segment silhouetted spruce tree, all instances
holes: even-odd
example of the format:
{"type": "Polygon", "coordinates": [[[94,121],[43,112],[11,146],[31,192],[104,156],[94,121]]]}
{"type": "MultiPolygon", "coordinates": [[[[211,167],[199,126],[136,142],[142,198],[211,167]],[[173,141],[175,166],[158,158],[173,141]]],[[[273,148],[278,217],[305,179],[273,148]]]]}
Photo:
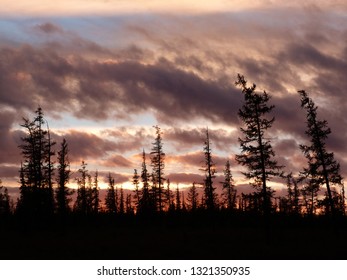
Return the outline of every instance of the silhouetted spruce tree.
{"type": "Polygon", "coordinates": [[[236,203],[236,192],[234,182],[231,171],[230,162],[231,161],[227,160],[224,171],[223,170],[224,176],[224,180],[222,183],[223,188],[223,192],[222,197],[223,195],[224,204],[228,210],[232,210],[235,209],[236,203]]]}
{"type": "Polygon", "coordinates": [[[96,171],[94,176],[92,189],[91,190],[91,204],[92,211],[94,214],[98,214],[99,212],[100,205],[99,192],[99,187],[98,172],[96,171]]]}
{"type": "Polygon", "coordinates": [[[52,160],[52,156],[56,155],[55,154],[55,153],[52,149],[52,147],[57,143],[51,140],[51,136],[49,128],[48,123],[46,123],[47,127],[47,142],[45,143],[46,147],[43,148],[47,151],[46,158],[46,166],[44,166],[45,177],[47,178],[47,182],[48,188],[47,193],[48,191],[47,199],[47,203],[50,214],[53,214],[55,207],[54,193],[53,186],[54,167],[54,163],[52,160]]]}
{"type": "Polygon", "coordinates": [[[300,204],[300,191],[297,182],[293,176],[291,172],[290,174],[287,175],[287,192],[288,208],[289,206],[288,212],[289,214],[293,214],[297,215],[301,213],[300,204]]]}
{"type": "Polygon", "coordinates": [[[185,200],[184,191],[181,192],[181,199],[182,197],[181,202],[182,200],[181,204],[182,206],[182,211],[185,212],[187,211],[186,203],[185,200]]]}
{"type": "Polygon", "coordinates": [[[105,202],[106,212],[110,214],[117,214],[117,204],[116,193],[114,185],[114,177],[113,179],[111,175],[109,172],[108,179],[108,187],[105,199],[105,202]]]}
{"type": "Polygon", "coordinates": [[[300,191],[297,180],[293,177],[292,176],[293,188],[293,197],[292,210],[293,214],[297,214],[295,215],[301,214],[301,210],[300,195],[300,191]]]}
{"type": "Polygon", "coordinates": [[[2,181],[0,179],[0,216],[6,216],[10,215],[11,211],[10,201],[10,197],[8,193],[8,189],[2,185],[2,181]]]}
{"type": "Polygon", "coordinates": [[[345,215],[346,213],[345,197],[345,191],[344,184],[342,184],[341,193],[341,197],[340,206],[342,214],[345,215]]]}
{"type": "Polygon", "coordinates": [[[205,205],[206,207],[205,202],[205,196],[204,192],[201,196],[201,200],[199,206],[200,209],[205,209],[205,205]]]}
{"type": "Polygon", "coordinates": [[[118,188],[119,187],[115,186],[115,198],[117,210],[117,213],[120,213],[120,200],[118,188]]]}
{"type": "Polygon", "coordinates": [[[164,175],[164,171],[165,163],[164,165],[165,154],[163,151],[162,137],[162,133],[159,127],[155,125],[156,134],[155,141],[151,144],[153,144],[151,155],[151,162],[153,173],[152,172],[153,193],[156,203],[156,207],[157,211],[162,212],[164,207],[164,182],[165,180],[164,175]]]}
{"type": "Polygon", "coordinates": [[[278,210],[279,213],[286,214],[286,215],[290,214],[290,205],[289,201],[287,197],[279,197],[277,198],[275,198],[275,209],[278,210]],[[277,205],[277,199],[279,200],[279,203],[277,205]]]}
{"type": "Polygon", "coordinates": [[[246,210],[246,205],[245,194],[243,193],[241,193],[240,197],[239,195],[239,200],[238,205],[240,206],[237,208],[243,212],[247,211],[246,210]]]}
{"type": "Polygon", "coordinates": [[[153,203],[152,203],[150,191],[149,186],[149,176],[150,176],[147,169],[146,158],[146,154],[144,150],[143,149],[142,158],[142,164],[141,177],[142,185],[141,196],[139,201],[139,205],[137,211],[140,213],[148,213],[152,211],[153,209],[152,207],[153,203]]]}
{"type": "Polygon", "coordinates": [[[124,192],[123,188],[121,185],[120,191],[119,206],[119,212],[120,214],[124,214],[125,212],[125,207],[124,192]]]}
{"type": "Polygon", "coordinates": [[[129,214],[133,214],[134,213],[132,205],[132,195],[130,194],[126,194],[126,199],[125,204],[126,212],[129,216],[129,214]]]}
{"type": "Polygon", "coordinates": [[[170,181],[171,180],[167,179],[167,186],[165,194],[166,196],[167,207],[168,211],[170,211],[174,210],[175,206],[174,205],[174,200],[173,202],[174,195],[170,188],[170,181]]]}
{"type": "Polygon", "coordinates": [[[137,169],[134,169],[134,173],[132,182],[134,186],[134,190],[135,196],[134,195],[135,200],[135,204],[136,208],[138,208],[140,203],[141,194],[140,193],[140,188],[139,183],[140,185],[140,177],[137,172],[137,169]]]}
{"type": "Polygon", "coordinates": [[[205,208],[210,211],[213,210],[217,209],[218,205],[217,199],[217,195],[215,191],[215,187],[213,185],[213,179],[215,178],[216,168],[215,170],[215,165],[212,158],[211,144],[209,136],[209,132],[207,128],[206,133],[206,137],[204,149],[205,161],[205,165],[203,169],[201,169],[205,172],[204,187],[204,196],[205,208]]]}
{"type": "Polygon", "coordinates": [[[177,183],[176,192],[176,201],[175,203],[176,207],[176,211],[180,211],[181,209],[181,198],[180,191],[177,183]]]}
{"type": "Polygon", "coordinates": [[[335,214],[336,206],[334,202],[331,185],[342,185],[342,178],[340,174],[340,165],[334,158],[334,154],[327,152],[325,142],[331,132],[331,131],[326,120],[319,120],[317,116],[317,107],[312,100],[304,90],[300,90],[299,92],[301,99],[301,107],[307,110],[307,127],[306,134],[310,139],[311,145],[299,145],[308,162],[308,167],[302,171],[301,176],[308,180],[308,187],[318,189],[323,185],[325,185],[327,192],[327,198],[329,207],[328,212],[335,214]]]}
{"type": "Polygon", "coordinates": [[[243,194],[242,195],[243,211],[245,211],[253,213],[258,213],[262,212],[263,206],[262,201],[262,193],[260,192],[252,192],[254,193],[246,194],[241,193],[243,194]]]}
{"type": "Polygon", "coordinates": [[[29,207],[30,207],[32,196],[30,189],[26,187],[25,176],[23,164],[21,161],[21,166],[19,171],[20,175],[20,179],[19,181],[20,185],[19,190],[19,198],[17,199],[16,212],[20,214],[21,214],[29,207]]]}
{"type": "Polygon", "coordinates": [[[275,154],[272,148],[270,141],[265,136],[266,131],[271,127],[274,121],[274,118],[267,118],[266,115],[270,113],[274,107],[273,105],[268,105],[270,97],[266,92],[260,93],[255,92],[256,88],[255,83],[250,87],[247,86],[247,82],[242,75],[238,74],[238,79],[235,84],[241,87],[242,91],[244,94],[244,104],[237,114],[245,124],[245,128],[241,128],[244,137],[238,139],[241,147],[241,154],[237,155],[236,159],[238,163],[248,168],[248,172],[242,173],[249,179],[253,179],[252,185],[256,188],[262,199],[262,211],[264,215],[268,215],[272,207],[271,202],[273,191],[267,184],[271,177],[276,176],[282,176],[281,168],[274,159],[275,154]]]}
{"type": "Polygon", "coordinates": [[[150,191],[150,197],[151,207],[154,213],[158,211],[158,196],[157,183],[156,178],[152,170],[152,173],[150,175],[150,180],[151,184],[150,191]]]}
{"type": "Polygon", "coordinates": [[[319,185],[312,182],[309,177],[306,177],[308,181],[306,185],[303,187],[301,191],[302,193],[304,204],[306,210],[306,214],[311,215],[315,214],[316,212],[317,207],[318,203],[318,197],[319,185]]]}
{"type": "Polygon", "coordinates": [[[291,173],[285,177],[287,177],[287,195],[284,197],[279,197],[279,212],[284,214],[288,215],[292,214],[293,202],[293,195],[294,191],[293,190],[293,186],[291,178],[292,174],[291,173]]]}
{"type": "Polygon", "coordinates": [[[32,121],[23,117],[24,123],[20,125],[24,128],[26,135],[22,139],[23,144],[19,146],[21,150],[24,160],[22,163],[20,173],[21,178],[20,195],[18,203],[18,211],[33,217],[52,214],[54,210],[54,200],[52,183],[53,166],[51,161],[51,157],[53,154],[52,147],[55,143],[51,141],[48,131],[44,129],[45,123],[48,127],[47,123],[44,119],[44,115],[42,110],[40,107],[35,111],[36,115],[32,121]]]}
{"type": "Polygon", "coordinates": [[[60,150],[58,153],[58,165],[57,170],[58,174],[57,183],[58,185],[56,191],[56,206],[57,214],[61,216],[65,216],[66,214],[70,212],[70,208],[69,204],[71,201],[71,195],[73,194],[73,190],[69,189],[67,186],[70,176],[70,165],[68,157],[68,147],[67,140],[63,139],[60,150]]]}
{"type": "Polygon", "coordinates": [[[88,171],[86,168],[87,164],[83,161],[82,160],[81,168],[77,171],[80,173],[80,177],[77,178],[78,189],[77,190],[77,196],[74,207],[74,211],[78,213],[83,215],[87,215],[89,212],[89,205],[88,182],[89,176],[88,171]]]}
{"type": "MultiPolygon", "coordinates": [[[[335,213],[338,213],[343,214],[343,211],[341,207],[341,194],[340,194],[334,189],[332,189],[331,192],[334,205],[335,209],[334,208],[335,213]]],[[[321,213],[328,214],[330,214],[331,213],[329,200],[327,191],[326,193],[325,191],[325,196],[323,199],[319,199],[318,202],[318,208],[322,209],[321,210],[321,213]]]]}
{"type": "Polygon", "coordinates": [[[193,185],[189,188],[187,200],[189,204],[188,204],[190,212],[191,211],[195,211],[198,207],[198,194],[197,189],[195,185],[197,183],[193,182],[193,185]]]}

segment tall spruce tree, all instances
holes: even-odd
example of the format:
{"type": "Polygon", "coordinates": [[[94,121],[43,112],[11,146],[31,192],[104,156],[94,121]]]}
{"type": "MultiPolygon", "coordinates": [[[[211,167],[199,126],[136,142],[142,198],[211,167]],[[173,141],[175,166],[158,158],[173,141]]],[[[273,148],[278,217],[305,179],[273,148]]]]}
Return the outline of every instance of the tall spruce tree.
{"type": "Polygon", "coordinates": [[[57,214],[61,216],[65,216],[69,211],[70,213],[70,208],[69,204],[71,201],[71,195],[73,194],[73,190],[69,189],[67,186],[70,176],[70,165],[68,157],[68,145],[66,139],[63,139],[60,150],[58,153],[58,165],[57,169],[58,173],[57,182],[58,185],[56,191],[56,206],[57,214]]]}
{"type": "Polygon", "coordinates": [[[108,187],[105,199],[105,202],[106,212],[110,214],[117,214],[117,203],[115,186],[114,179],[109,172],[108,179],[108,187]]]}
{"type": "Polygon", "coordinates": [[[141,194],[140,193],[140,185],[139,187],[140,181],[140,176],[138,174],[137,169],[134,169],[134,173],[132,182],[134,186],[134,190],[135,194],[134,196],[135,200],[135,204],[136,208],[138,208],[140,203],[141,194]]]}
{"type": "Polygon", "coordinates": [[[176,196],[175,194],[176,198],[176,208],[175,206],[176,211],[180,211],[181,209],[181,198],[180,191],[177,183],[176,192],[176,196]]]}
{"type": "Polygon", "coordinates": [[[2,182],[0,178],[0,216],[6,216],[10,215],[11,211],[10,201],[10,197],[8,193],[8,189],[2,185],[2,182]]]}
{"type": "Polygon", "coordinates": [[[126,207],[126,214],[132,214],[134,213],[132,203],[132,196],[129,192],[127,195],[126,193],[125,209],[126,207]]]}
{"type": "Polygon", "coordinates": [[[310,139],[310,145],[300,145],[300,149],[301,149],[308,162],[308,166],[301,172],[301,176],[308,180],[306,188],[312,188],[317,193],[322,185],[325,185],[327,192],[328,208],[328,212],[335,214],[337,206],[334,201],[332,189],[332,185],[342,185],[342,177],[340,174],[340,164],[334,159],[334,155],[332,152],[328,152],[326,148],[326,140],[331,131],[326,120],[319,120],[317,116],[317,107],[312,100],[304,90],[297,91],[299,92],[301,99],[301,107],[306,110],[307,126],[306,134],[310,139]]]}
{"type": "Polygon", "coordinates": [[[123,186],[121,186],[120,191],[119,206],[119,212],[120,214],[124,214],[126,209],[125,206],[125,202],[124,193],[123,186]]]}
{"type": "Polygon", "coordinates": [[[94,177],[91,190],[91,205],[92,211],[94,214],[98,214],[99,212],[100,204],[99,193],[100,189],[99,186],[98,171],[96,171],[94,177]]]}
{"type": "Polygon", "coordinates": [[[54,193],[53,186],[54,166],[54,161],[53,163],[52,158],[55,154],[55,153],[52,149],[52,147],[57,143],[53,141],[52,142],[48,123],[46,121],[47,129],[47,140],[44,148],[47,152],[46,153],[46,157],[45,162],[46,160],[46,164],[44,167],[44,171],[47,182],[48,189],[47,190],[48,194],[47,195],[47,203],[49,211],[53,214],[55,207],[54,193]]]}
{"type": "Polygon", "coordinates": [[[191,211],[195,211],[198,207],[198,194],[197,189],[195,185],[197,183],[193,182],[192,186],[189,188],[187,200],[189,204],[188,204],[190,212],[191,211]]]}
{"type": "Polygon", "coordinates": [[[346,213],[346,209],[345,211],[346,206],[345,201],[345,190],[344,185],[343,183],[341,189],[341,193],[340,208],[343,215],[347,214],[346,213]]]}
{"type": "Polygon", "coordinates": [[[74,211],[80,214],[85,215],[89,214],[89,189],[88,182],[90,177],[86,168],[87,164],[83,161],[82,160],[81,168],[77,171],[80,173],[80,177],[76,178],[78,187],[77,192],[77,197],[74,206],[74,211]]]}
{"type": "Polygon", "coordinates": [[[250,87],[247,86],[247,82],[243,76],[238,73],[238,79],[235,84],[240,87],[244,96],[244,104],[237,114],[245,124],[245,128],[241,128],[244,137],[238,139],[241,147],[241,153],[236,156],[237,163],[247,167],[248,171],[242,173],[249,179],[253,179],[252,185],[256,188],[257,192],[262,198],[262,211],[264,215],[268,215],[271,210],[271,200],[273,191],[266,183],[274,176],[282,176],[282,166],[279,166],[274,158],[275,154],[270,141],[265,134],[268,129],[272,126],[274,119],[265,117],[273,110],[274,105],[268,105],[270,97],[265,91],[262,93],[257,93],[255,83],[250,87]]]}
{"type": "Polygon", "coordinates": [[[23,118],[24,123],[21,125],[25,131],[26,135],[22,139],[22,143],[19,147],[21,150],[24,160],[21,165],[20,174],[21,179],[20,196],[18,203],[18,208],[19,212],[35,217],[43,215],[47,216],[48,215],[53,214],[54,208],[53,183],[52,181],[53,167],[51,157],[54,153],[52,147],[55,143],[51,141],[50,135],[44,127],[48,125],[44,118],[43,110],[39,107],[35,112],[36,115],[32,121],[26,118],[23,118]]]}
{"type": "Polygon", "coordinates": [[[213,179],[215,178],[216,168],[215,170],[215,165],[212,158],[211,141],[210,143],[209,132],[207,128],[206,133],[206,138],[204,148],[205,164],[203,169],[201,169],[205,172],[204,187],[204,198],[205,206],[207,210],[213,210],[217,209],[218,202],[217,201],[217,195],[215,191],[215,187],[213,185],[213,179]]]}
{"type": "Polygon", "coordinates": [[[173,201],[174,195],[171,189],[170,188],[170,181],[171,180],[167,179],[167,186],[165,194],[165,196],[167,204],[167,208],[169,211],[174,210],[174,203],[173,201]]]}
{"type": "Polygon", "coordinates": [[[164,175],[164,171],[165,163],[164,165],[165,154],[163,151],[162,137],[162,133],[159,126],[155,126],[156,134],[155,141],[152,143],[153,145],[151,153],[151,163],[153,172],[152,173],[153,192],[153,196],[156,202],[156,207],[157,211],[162,212],[164,207],[164,182],[165,180],[164,175]]]}
{"type": "Polygon", "coordinates": [[[142,163],[141,178],[142,184],[141,195],[137,211],[140,213],[150,213],[153,208],[153,203],[151,197],[149,186],[149,174],[147,168],[146,158],[146,154],[144,150],[143,149],[142,158],[142,163]]]}
{"type": "Polygon", "coordinates": [[[184,212],[188,211],[187,210],[186,203],[184,193],[184,191],[182,191],[181,194],[182,200],[181,198],[182,210],[184,212]]]}
{"type": "Polygon", "coordinates": [[[301,211],[300,206],[300,192],[297,181],[293,176],[291,172],[290,174],[287,175],[287,197],[289,204],[289,210],[290,214],[298,215],[301,211]]]}
{"type": "Polygon", "coordinates": [[[222,183],[223,188],[223,192],[222,197],[223,195],[224,204],[228,210],[231,210],[235,208],[236,204],[236,191],[233,178],[231,171],[230,161],[228,160],[226,161],[224,172],[224,180],[222,183]]]}

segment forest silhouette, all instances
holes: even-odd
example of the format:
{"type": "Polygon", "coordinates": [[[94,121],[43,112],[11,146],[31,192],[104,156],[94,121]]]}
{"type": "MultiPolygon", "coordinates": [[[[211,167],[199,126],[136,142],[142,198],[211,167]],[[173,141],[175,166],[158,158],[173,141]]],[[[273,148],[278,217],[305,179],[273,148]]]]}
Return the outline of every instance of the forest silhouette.
{"type": "Polygon", "coordinates": [[[191,187],[185,191],[171,186],[169,177],[165,177],[165,158],[163,133],[158,125],[154,127],[155,132],[151,152],[142,151],[142,161],[134,171],[132,179],[133,191],[127,191],[115,184],[115,179],[110,172],[107,177],[108,188],[104,200],[100,199],[99,175],[97,171],[89,172],[87,163],[83,161],[77,172],[77,190],[70,189],[71,175],[68,143],[65,138],[58,146],[52,137],[42,108],[37,108],[34,119],[23,118],[22,128],[25,133],[19,146],[22,157],[19,173],[19,199],[14,203],[5,187],[0,186],[0,232],[4,245],[0,255],[4,259],[209,259],[275,259],[322,259],[341,258],[346,247],[343,240],[347,232],[347,220],[345,216],[345,197],[343,179],[340,173],[340,166],[326,146],[326,141],[331,131],[326,120],[319,119],[317,106],[304,90],[298,91],[302,109],[306,111],[306,136],[310,144],[299,146],[308,163],[299,174],[285,173],[284,166],[278,165],[275,152],[267,134],[276,119],[271,114],[274,107],[271,103],[271,96],[265,92],[258,92],[254,83],[250,87],[242,75],[238,75],[236,83],[244,96],[244,103],[237,113],[241,121],[240,153],[235,156],[236,162],[246,168],[243,174],[253,188],[253,192],[247,194],[238,192],[237,184],[234,180],[229,159],[225,164],[223,172],[224,182],[215,182],[216,168],[213,159],[213,150],[208,127],[202,151],[204,182],[191,182],[191,187]],[[276,177],[286,183],[287,195],[279,198],[269,182],[276,177]],[[217,192],[217,183],[221,183],[222,193],[217,192]]]}

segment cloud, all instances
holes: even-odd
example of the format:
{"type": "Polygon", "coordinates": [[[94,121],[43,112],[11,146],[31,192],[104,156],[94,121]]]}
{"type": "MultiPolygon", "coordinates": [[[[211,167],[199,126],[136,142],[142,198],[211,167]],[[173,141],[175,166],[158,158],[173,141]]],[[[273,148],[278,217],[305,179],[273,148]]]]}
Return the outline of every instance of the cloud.
{"type": "Polygon", "coordinates": [[[45,23],[36,25],[35,28],[37,30],[41,32],[47,33],[48,34],[57,33],[61,33],[62,31],[62,29],[60,27],[49,22],[47,22],[45,23]]]}
{"type": "Polygon", "coordinates": [[[190,184],[191,184],[194,182],[198,184],[201,183],[203,183],[204,177],[204,176],[200,174],[190,173],[170,173],[167,177],[169,180],[170,178],[170,183],[173,185],[177,183],[190,184]]]}
{"type": "Polygon", "coordinates": [[[0,179],[3,181],[4,178],[10,179],[17,178],[19,174],[19,168],[16,166],[4,166],[0,165],[0,179]]]}
{"type": "Polygon", "coordinates": [[[100,171],[99,174],[100,179],[107,183],[108,181],[108,177],[110,173],[111,175],[114,180],[115,184],[123,184],[129,181],[130,178],[131,177],[120,173],[112,172],[110,172],[100,171]]]}
{"type": "Polygon", "coordinates": [[[140,151],[144,148],[148,146],[148,144],[152,142],[154,138],[154,131],[151,132],[144,128],[134,128],[120,127],[116,127],[118,128],[104,130],[102,133],[105,137],[112,139],[116,143],[115,151],[123,153],[131,151],[140,151]]]}
{"type": "Polygon", "coordinates": [[[132,162],[121,155],[114,155],[112,156],[103,162],[103,165],[109,167],[125,167],[130,168],[134,166],[134,165],[132,162]]]}
{"type": "Polygon", "coordinates": [[[77,56],[72,59],[68,59],[53,50],[43,49],[35,49],[29,45],[16,50],[0,50],[0,57],[5,55],[10,67],[2,70],[3,77],[8,78],[3,84],[9,87],[3,90],[14,94],[10,98],[6,97],[0,98],[0,102],[9,105],[28,109],[39,103],[47,110],[56,112],[73,111],[78,118],[105,119],[111,115],[113,110],[119,117],[126,117],[130,114],[138,114],[152,109],[159,118],[168,122],[173,119],[181,120],[188,117],[196,118],[200,116],[217,121],[235,122],[236,118],[230,114],[231,107],[240,104],[239,96],[233,88],[225,89],[212,81],[206,81],[191,72],[180,70],[167,61],[160,61],[150,65],[145,65],[139,62],[111,62],[90,61],[77,56]],[[26,95],[29,87],[31,91],[29,99],[26,95]],[[76,86],[70,85],[73,80],[76,86]],[[175,110],[171,110],[174,106],[175,110]]]}
{"type": "MultiPolygon", "coordinates": [[[[297,8],[299,1],[289,8],[283,8],[278,1],[271,1],[271,8],[180,15],[154,14],[140,16],[136,14],[119,15],[114,18],[73,17],[36,20],[31,30],[39,42],[33,42],[32,36],[23,36],[19,39],[14,36],[26,30],[18,20],[16,32],[0,35],[3,42],[0,47],[0,105],[8,110],[0,112],[1,147],[5,147],[0,155],[0,163],[18,163],[20,159],[17,147],[21,133],[13,125],[21,122],[18,116],[34,111],[39,103],[50,116],[65,117],[66,113],[72,114],[79,119],[90,119],[102,126],[104,121],[113,120],[117,123],[126,123],[122,129],[109,129],[100,135],[74,130],[66,131],[73,161],[88,158],[107,159],[114,151],[122,158],[113,158],[116,162],[120,159],[130,168],[129,150],[139,152],[150,145],[154,137],[150,131],[137,128],[132,130],[136,118],[145,114],[154,115],[163,130],[165,147],[173,147],[180,153],[172,156],[167,152],[167,164],[179,163],[198,169],[203,163],[204,124],[209,126],[212,145],[216,152],[215,160],[221,172],[226,159],[238,151],[240,132],[233,128],[243,126],[236,113],[242,105],[242,92],[233,85],[237,73],[244,74],[250,83],[255,82],[260,91],[266,90],[272,97],[271,102],[275,107],[272,115],[276,118],[274,125],[267,135],[272,141],[278,160],[290,170],[299,170],[303,165],[299,149],[294,145],[308,141],[306,135],[305,113],[300,107],[300,99],[296,90],[306,89],[319,107],[319,118],[327,120],[333,131],[326,143],[341,162],[342,167],[346,166],[344,143],[346,138],[344,113],[347,102],[344,91],[347,86],[344,75],[347,69],[347,46],[344,40],[347,31],[344,25],[345,19],[336,7],[345,9],[346,5],[336,0],[331,8],[325,3],[297,8]],[[94,33],[85,36],[86,26],[94,26],[94,33]],[[197,146],[201,146],[201,153],[196,153],[197,146]]],[[[151,121],[143,120],[144,126],[152,125],[151,121]]],[[[62,137],[57,134],[58,142],[62,137]]]]}
{"type": "Polygon", "coordinates": [[[24,135],[20,131],[16,130],[12,130],[13,124],[17,121],[17,117],[15,112],[4,110],[0,111],[0,145],[1,149],[0,158],[0,163],[4,163],[11,164],[20,162],[20,150],[18,146],[21,142],[20,138],[24,135]]]}
{"type": "MultiPolygon", "coordinates": [[[[172,127],[172,128],[164,130],[164,138],[177,144],[175,146],[178,150],[182,149],[191,148],[195,146],[199,146],[203,147],[204,143],[206,139],[206,128],[198,128],[200,127],[190,129],[177,127],[172,127]]],[[[213,147],[219,150],[224,151],[230,151],[231,147],[237,143],[237,132],[224,129],[215,129],[211,128],[213,129],[209,129],[209,137],[213,147]]]]}
{"type": "MultiPolygon", "coordinates": [[[[189,170],[200,170],[202,175],[204,173],[203,169],[205,168],[205,158],[203,150],[200,151],[202,152],[193,152],[177,155],[175,155],[167,156],[166,160],[168,163],[168,165],[174,165],[179,166],[184,170],[188,169],[189,170]]],[[[223,172],[227,160],[230,160],[232,165],[232,169],[234,169],[235,164],[234,163],[234,159],[230,159],[227,157],[219,156],[215,154],[212,151],[212,160],[215,166],[216,171],[218,176],[219,175],[223,174],[223,172]]]]}
{"type": "Polygon", "coordinates": [[[66,139],[69,146],[69,154],[70,160],[77,161],[85,160],[89,158],[96,158],[101,157],[105,155],[109,152],[114,151],[116,147],[115,143],[109,140],[101,138],[94,134],[82,132],[71,130],[64,135],[65,140],[66,139]]]}

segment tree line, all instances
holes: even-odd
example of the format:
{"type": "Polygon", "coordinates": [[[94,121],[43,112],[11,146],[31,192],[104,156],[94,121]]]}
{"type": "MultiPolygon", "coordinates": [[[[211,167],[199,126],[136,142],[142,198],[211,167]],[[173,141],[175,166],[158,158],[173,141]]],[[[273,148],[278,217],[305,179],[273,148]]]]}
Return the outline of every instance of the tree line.
{"type": "Polygon", "coordinates": [[[20,195],[16,204],[12,203],[7,189],[0,185],[0,214],[36,217],[66,216],[72,213],[85,216],[97,215],[103,213],[110,215],[144,215],[156,213],[207,211],[211,212],[226,211],[233,213],[247,212],[267,216],[278,213],[297,216],[322,214],[335,216],[345,214],[345,199],[343,179],[340,173],[340,165],[335,159],[333,153],[327,150],[326,141],[331,131],[326,120],[319,119],[317,107],[306,91],[302,90],[298,91],[302,109],[306,111],[306,135],[310,144],[299,146],[308,163],[296,177],[291,173],[285,174],[284,167],[278,164],[268,133],[276,119],[271,114],[275,106],[270,104],[271,96],[266,92],[257,92],[255,83],[249,86],[244,76],[238,75],[236,84],[244,95],[244,103],[237,113],[243,124],[240,128],[242,136],[238,139],[240,146],[240,153],[235,156],[237,163],[245,167],[243,174],[249,181],[254,191],[248,194],[238,194],[231,170],[231,165],[229,159],[225,164],[223,172],[222,193],[216,192],[216,167],[214,162],[209,130],[206,128],[206,136],[203,148],[204,164],[201,169],[204,174],[204,182],[193,182],[187,192],[183,192],[177,187],[172,189],[169,178],[165,176],[165,155],[163,147],[162,131],[159,126],[155,126],[155,136],[150,153],[142,152],[141,170],[135,169],[132,178],[133,189],[132,194],[115,185],[115,178],[109,173],[107,178],[108,188],[104,201],[100,201],[99,175],[96,170],[92,175],[87,169],[87,165],[83,160],[76,179],[77,191],[68,187],[71,177],[68,142],[63,139],[56,155],[55,148],[56,142],[52,140],[48,123],[45,119],[42,108],[37,108],[33,121],[24,117],[21,126],[25,132],[20,148],[22,157],[19,173],[20,195]],[[287,196],[277,197],[269,182],[275,178],[280,178],[285,182],[287,189],[287,196]],[[76,191],[76,199],[72,202],[72,195],[76,191]]]}

